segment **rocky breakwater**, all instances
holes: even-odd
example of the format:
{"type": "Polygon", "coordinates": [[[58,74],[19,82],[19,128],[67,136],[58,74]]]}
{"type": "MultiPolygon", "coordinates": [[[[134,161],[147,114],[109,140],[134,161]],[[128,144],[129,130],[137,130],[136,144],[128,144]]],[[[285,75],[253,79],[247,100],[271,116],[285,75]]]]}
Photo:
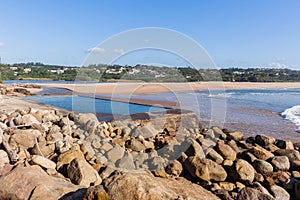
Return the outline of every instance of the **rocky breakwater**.
{"type": "Polygon", "coordinates": [[[214,127],[207,129],[201,127],[194,113],[175,110],[165,112],[149,113],[146,118],[133,120],[129,118],[111,122],[99,122],[94,114],[86,114],[62,113],[52,110],[38,110],[29,108],[9,113],[5,112],[0,112],[0,199],[175,199],[299,199],[300,160],[299,145],[286,140],[277,140],[271,137],[260,135],[253,137],[245,138],[242,133],[214,127]]]}
{"type": "Polygon", "coordinates": [[[191,182],[179,176],[183,170],[180,162],[175,160],[169,166],[166,159],[158,155],[159,150],[175,138],[176,125],[182,120],[181,114],[166,114],[167,118],[163,122],[160,117],[156,117],[149,115],[149,119],[132,121],[128,120],[117,121],[109,123],[99,122],[94,114],[82,114],[64,113],[52,110],[40,110],[29,108],[8,113],[4,111],[0,113],[0,199],[197,199],[201,197],[209,199],[219,199],[199,185],[191,182]],[[165,126],[170,126],[169,131],[165,126]]]}

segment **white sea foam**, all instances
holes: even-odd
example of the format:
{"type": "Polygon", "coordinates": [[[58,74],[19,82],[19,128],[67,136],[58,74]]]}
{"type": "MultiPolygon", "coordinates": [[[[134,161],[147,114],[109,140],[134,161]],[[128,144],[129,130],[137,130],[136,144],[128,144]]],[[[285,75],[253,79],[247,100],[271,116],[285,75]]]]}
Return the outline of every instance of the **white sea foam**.
{"type": "Polygon", "coordinates": [[[283,112],[280,114],[286,119],[291,121],[298,126],[298,129],[300,129],[300,105],[297,105],[287,109],[283,112]]]}

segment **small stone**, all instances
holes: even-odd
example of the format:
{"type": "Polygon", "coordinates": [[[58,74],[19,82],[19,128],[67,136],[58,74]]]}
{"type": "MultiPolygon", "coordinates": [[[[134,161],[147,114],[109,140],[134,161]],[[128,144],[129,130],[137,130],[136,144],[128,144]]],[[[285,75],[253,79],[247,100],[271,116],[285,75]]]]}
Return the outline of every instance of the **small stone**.
{"type": "Polygon", "coordinates": [[[294,146],[292,142],[291,141],[283,140],[278,140],[276,143],[277,146],[282,149],[294,149],[294,146]]]}
{"type": "Polygon", "coordinates": [[[100,176],[103,180],[107,178],[112,174],[114,174],[112,173],[116,170],[115,169],[113,166],[109,165],[108,165],[100,175],[100,176]]]}
{"type": "Polygon", "coordinates": [[[274,144],[270,144],[264,147],[269,151],[273,153],[277,150],[280,149],[274,144]]]}
{"type": "Polygon", "coordinates": [[[83,153],[79,150],[69,150],[59,155],[57,165],[57,169],[59,169],[62,165],[69,164],[72,160],[76,158],[81,159],[85,159],[83,153]]]}
{"type": "Polygon", "coordinates": [[[237,145],[243,149],[252,149],[253,147],[253,145],[245,141],[240,141],[236,144],[239,144],[237,145]]]}
{"type": "Polygon", "coordinates": [[[223,165],[224,166],[230,167],[235,163],[231,160],[224,160],[223,165]]]}
{"type": "Polygon", "coordinates": [[[35,145],[36,141],[36,138],[41,135],[41,132],[37,130],[20,130],[18,131],[10,137],[9,143],[13,145],[17,145],[25,148],[26,149],[31,148],[35,145]]]}
{"type": "Polygon", "coordinates": [[[157,130],[150,124],[143,126],[139,126],[133,129],[132,130],[130,134],[131,137],[134,137],[143,136],[144,139],[145,137],[145,139],[153,137],[158,134],[158,130],[157,130]]]}
{"type": "Polygon", "coordinates": [[[272,196],[266,188],[262,186],[259,182],[255,182],[252,184],[254,188],[267,195],[272,196]]]}
{"type": "Polygon", "coordinates": [[[264,180],[264,176],[263,175],[259,173],[255,173],[254,180],[254,181],[259,182],[263,182],[264,180]]]}
{"type": "Polygon", "coordinates": [[[215,139],[215,132],[211,129],[207,129],[209,130],[206,130],[203,134],[205,138],[215,139]]]}
{"type": "Polygon", "coordinates": [[[275,169],[275,170],[279,171],[277,170],[282,170],[284,171],[289,170],[290,166],[290,164],[289,160],[287,156],[274,156],[276,157],[272,158],[271,162],[275,169]]]}
{"type": "Polygon", "coordinates": [[[24,114],[21,118],[22,124],[27,126],[35,123],[38,124],[40,123],[34,116],[30,114],[26,114],[25,116],[24,114]]]}
{"type": "Polygon", "coordinates": [[[274,172],[273,171],[273,166],[269,163],[263,160],[258,159],[254,161],[253,164],[254,167],[257,171],[258,172],[262,174],[266,174],[274,172]]]}
{"type": "Polygon", "coordinates": [[[300,160],[294,160],[290,163],[291,165],[291,169],[300,171],[300,160]]]}
{"type": "Polygon", "coordinates": [[[233,191],[236,187],[237,186],[233,183],[227,182],[220,182],[219,184],[221,188],[227,191],[233,191]]]}
{"type": "Polygon", "coordinates": [[[146,149],[155,149],[155,147],[154,142],[150,141],[143,140],[143,143],[146,149]]]}
{"type": "Polygon", "coordinates": [[[214,161],[218,164],[221,164],[224,160],[222,156],[213,149],[210,149],[209,153],[207,154],[207,158],[208,158],[214,161]]]}
{"type": "Polygon", "coordinates": [[[253,167],[247,161],[240,159],[235,163],[234,170],[234,176],[233,178],[237,181],[242,181],[249,182],[251,183],[254,179],[255,171],[253,167]]]}
{"type": "Polygon", "coordinates": [[[191,140],[191,144],[189,148],[186,150],[185,154],[188,156],[197,156],[201,158],[204,158],[205,156],[205,155],[201,146],[196,140],[191,140]]]}
{"type": "Polygon", "coordinates": [[[231,140],[227,142],[227,146],[228,145],[237,153],[241,152],[240,151],[239,147],[237,145],[236,141],[232,140],[231,140]]]}
{"type": "Polygon", "coordinates": [[[127,141],[126,143],[126,147],[134,151],[141,152],[143,152],[146,148],[141,141],[138,140],[134,138],[131,138],[133,139],[127,141]]]}
{"type": "Polygon", "coordinates": [[[216,149],[220,154],[222,156],[226,159],[231,160],[235,160],[236,158],[236,154],[237,156],[236,152],[228,145],[223,143],[225,142],[218,141],[216,147],[216,149]]]}
{"type": "Polygon", "coordinates": [[[201,142],[201,143],[203,150],[206,150],[212,148],[216,146],[216,142],[210,139],[206,138],[201,142]]]}
{"type": "Polygon", "coordinates": [[[263,193],[256,189],[248,187],[246,187],[242,189],[238,194],[237,200],[273,200],[275,199],[271,196],[263,193]]]}
{"type": "Polygon", "coordinates": [[[75,116],[75,121],[80,124],[84,126],[86,126],[87,122],[89,121],[93,121],[98,122],[97,116],[95,114],[91,113],[83,113],[79,114],[76,118],[75,116]]]}
{"type": "Polygon", "coordinates": [[[86,159],[89,160],[93,157],[94,157],[95,153],[94,149],[93,148],[90,143],[86,142],[80,145],[80,149],[85,156],[86,159]]]}
{"type": "Polygon", "coordinates": [[[132,155],[128,152],[125,152],[125,154],[122,158],[118,160],[116,166],[123,169],[131,170],[135,169],[135,166],[132,155]]]}
{"type": "Polygon", "coordinates": [[[295,178],[300,179],[300,172],[298,171],[292,171],[292,176],[295,178]]]}
{"type": "Polygon", "coordinates": [[[300,154],[297,150],[291,149],[279,149],[273,153],[276,155],[281,156],[287,156],[290,162],[290,163],[295,160],[300,160],[300,154]]]}
{"type": "Polygon", "coordinates": [[[270,144],[274,144],[275,142],[275,138],[270,136],[261,135],[257,135],[255,138],[255,142],[260,145],[262,146],[266,146],[270,144]]]}
{"type": "Polygon", "coordinates": [[[52,161],[46,158],[39,155],[33,155],[30,162],[33,165],[38,165],[46,169],[55,169],[56,167],[56,163],[55,163],[52,161]]]}
{"type": "Polygon", "coordinates": [[[270,190],[272,194],[275,198],[277,200],[288,200],[290,199],[290,195],[289,194],[286,190],[279,186],[275,185],[274,185],[270,187],[270,190]]]}
{"type": "Polygon", "coordinates": [[[171,162],[166,168],[166,172],[171,175],[177,177],[179,177],[180,173],[181,174],[183,170],[182,164],[179,161],[175,160],[171,162]]]}
{"type": "Polygon", "coordinates": [[[37,143],[39,144],[35,144],[31,151],[31,154],[34,155],[39,155],[47,157],[54,153],[55,149],[55,144],[51,144],[47,145],[46,143],[37,143]]]}
{"type": "Polygon", "coordinates": [[[213,183],[210,189],[210,190],[214,192],[215,191],[221,190],[222,188],[218,185],[220,184],[214,183],[213,183]]]}
{"type": "Polygon", "coordinates": [[[227,134],[228,138],[229,138],[236,141],[240,141],[244,139],[244,135],[240,132],[230,132],[229,134],[228,132],[228,136],[227,134]]]}
{"type": "Polygon", "coordinates": [[[248,161],[248,162],[252,163],[257,159],[252,153],[248,152],[244,153],[246,154],[243,154],[242,158],[248,161]]]}
{"type": "Polygon", "coordinates": [[[114,147],[108,142],[106,142],[102,144],[101,149],[102,150],[105,152],[106,152],[112,149],[114,147]]]}
{"type": "Polygon", "coordinates": [[[108,194],[107,193],[103,187],[102,185],[96,185],[98,186],[93,186],[88,188],[86,193],[85,194],[83,198],[83,200],[105,200],[109,198],[108,194]]]}
{"type": "Polygon", "coordinates": [[[214,132],[214,134],[216,138],[220,138],[220,139],[224,140],[228,137],[227,136],[223,131],[224,130],[222,130],[218,127],[213,127],[212,129],[214,132]]]}
{"type": "Polygon", "coordinates": [[[274,157],[274,154],[268,151],[260,146],[257,145],[257,146],[253,148],[253,154],[258,158],[262,160],[266,160],[270,158],[274,157]]]}
{"type": "Polygon", "coordinates": [[[240,182],[236,182],[236,187],[240,190],[244,188],[246,186],[240,182]]]}
{"type": "Polygon", "coordinates": [[[114,147],[105,154],[109,162],[115,163],[118,160],[124,156],[124,151],[119,145],[115,145],[114,147]]]}

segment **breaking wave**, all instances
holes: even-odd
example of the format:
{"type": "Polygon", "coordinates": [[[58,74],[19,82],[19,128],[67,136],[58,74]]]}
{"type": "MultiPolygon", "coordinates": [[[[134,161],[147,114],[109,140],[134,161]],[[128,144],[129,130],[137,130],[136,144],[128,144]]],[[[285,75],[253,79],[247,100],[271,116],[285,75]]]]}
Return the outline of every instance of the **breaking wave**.
{"type": "Polygon", "coordinates": [[[285,111],[281,113],[281,117],[282,115],[285,119],[289,120],[295,124],[298,128],[299,130],[300,128],[300,105],[295,105],[297,106],[294,106],[285,110],[285,111]]]}

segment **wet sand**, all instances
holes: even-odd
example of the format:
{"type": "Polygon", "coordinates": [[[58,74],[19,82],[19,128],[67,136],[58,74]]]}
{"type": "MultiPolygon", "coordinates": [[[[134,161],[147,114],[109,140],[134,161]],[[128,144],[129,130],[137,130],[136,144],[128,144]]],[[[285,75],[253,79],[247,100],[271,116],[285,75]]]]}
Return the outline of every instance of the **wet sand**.
{"type": "Polygon", "coordinates": [[[171,92],[202,90],[208,90],[247,89],[255,89],[296,88],[300,88],[300,82],[268,83],[238,82],[200,82],[178,83],[143,83],[139,82],[133,83],[108,83],[86,84],[60,84],[54,83],[52,84],[48,83],[42,84],[38,84],[44,87],[50,87],[63,88],[74,91],[79,93],[102,94],[131,94],[129,95],[138,94],[143,94],[165,92],[171,92]]]}

